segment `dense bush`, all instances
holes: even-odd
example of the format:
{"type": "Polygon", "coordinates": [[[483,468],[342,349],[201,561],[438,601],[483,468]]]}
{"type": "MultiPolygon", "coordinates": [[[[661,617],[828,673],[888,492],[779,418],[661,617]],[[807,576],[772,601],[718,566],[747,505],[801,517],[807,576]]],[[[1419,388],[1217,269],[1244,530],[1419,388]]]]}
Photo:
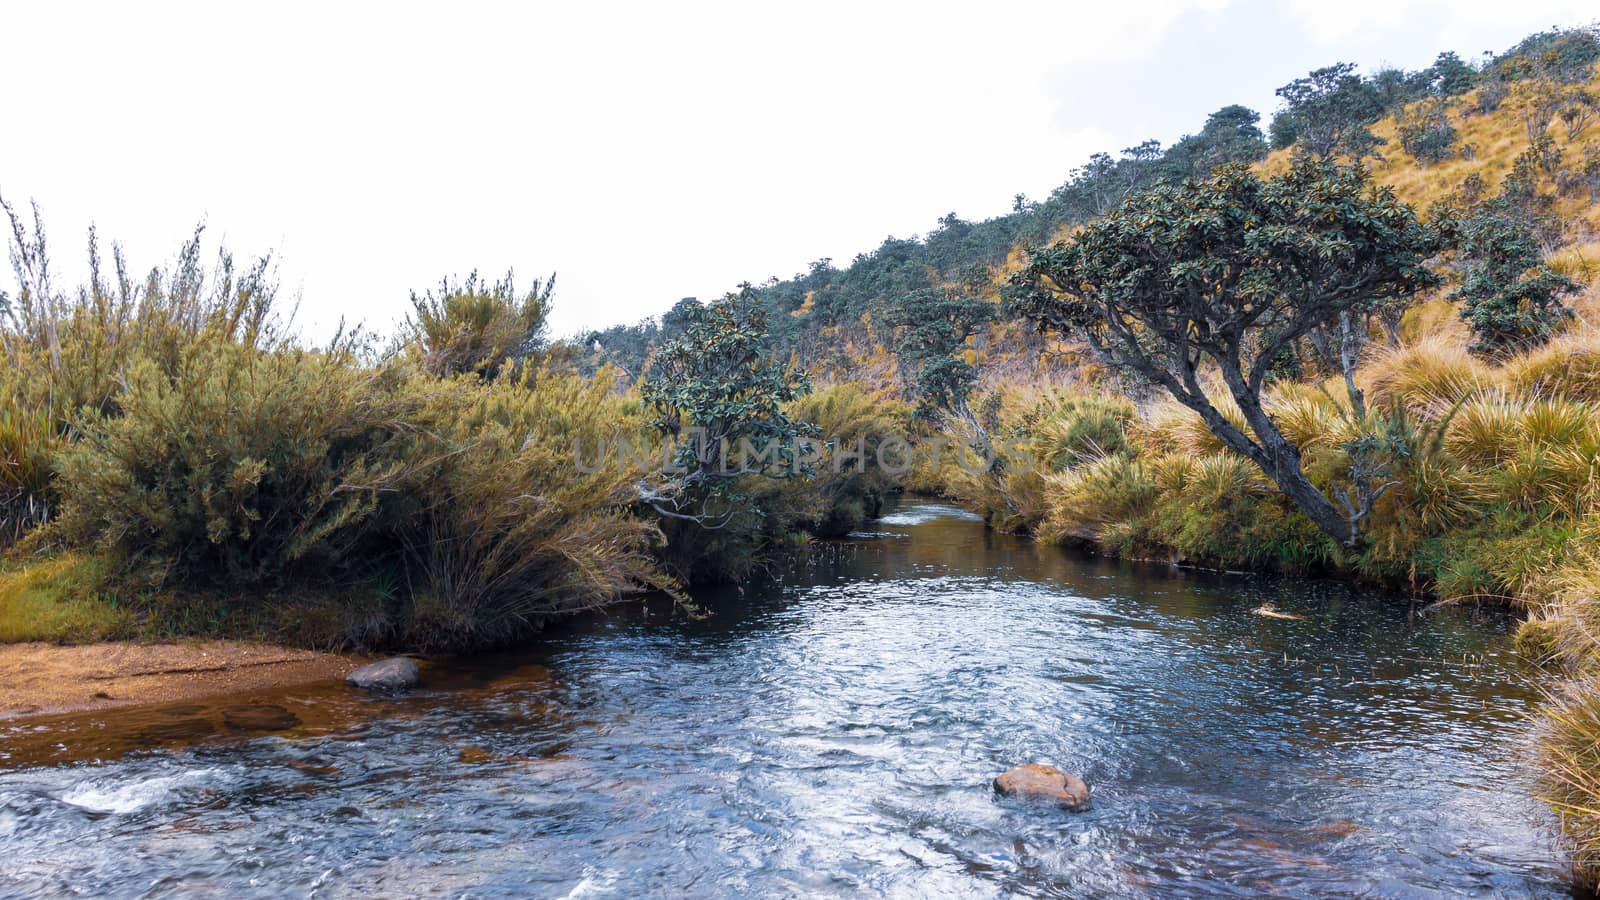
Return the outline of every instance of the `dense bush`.
{"type": "Polygon", "coordinates": [[[606,376],[590,380],[547,372],[500,379],[483,387],[469,379],[455,379],[428,386],[420,420],[428,432],[407,453],[427,465],[427,478],[402,500],[406,514],[396,532],[412,594],[402,636],[407,646],[464,646],[502,643],[525,633],[554,616],[595,607],[644,588],[672,589],[653,556],[663,536],[654,523],[630,512],[646,473],[642,462],[623,453],[599,451],[639,439],[646,422],[638,404],[614,393],[606,376]]]}
{"type": "Polygon", "coordinates": [[[475,271],[464,281],[443,279],[437,290],[411,296],[413,312],[407,323],[411,349],[419,356],[423,369],[437,376],[475,374],[491,379],[507,366],[518,367],[543,345],[555,279],[554,274],[542,282],[535,280],[526,294],[517,292],[512,274],[492,283],[481,279],[475,271]]]}
{"type": "Polygon", "coordinates": [[[137,281],[116,249],[114,279],[102,278],[98,247],[90,237],[90,282],[73,294],[52,287],[43,227],[11,215],[19,288],[0,312],[0,344],[10,365],[0,384],[0,547],[57,514],[27,541],[14,584],[28,604],[102,610],[98,625],[60,632],[103,635],[112,619],[145,633],[254,633],[307,643],[463,647],[509,641],[555,615],[595,606],[640,589],[674,587],[656,565],[661,531],[634,508],[648,476],[643,465],[611,452],[581,467],[575,453],[640,437],[646,423],[638,402],[615,393],[613,377],[588,379],[536,367],[549,284],[522,295],[507,281],[481,285],[475,277],[417,300],[408,351],[380,360],[359,334],[342,333],[323,349],[310,350],[287,338],[268,258],[239,271],[225,251],[210,270],[202,265],[198,230],[170,266],[137,281]],[[90,554],[67,581],[48,554],[90,554]],[[86,596],[103,592],[123,598],[120,605],[97,607],[86,596]]]}
{"type": "Polygon", "coordinates": [[[187,347],[171,377],[150,359],[138,359],[127,371],[125,389],[117,396],[118,416],[90,411],[76,425],[77,439],[58,458],[63,507],[59,530],[67,542],[117,552],[130,566],[148,562],[168,569],[172,578],[202,577],[251,582],[279,579],[300,571],[327,573],[373,564],[377,555],[389,552],[381,535],[394,511],[380,501],[412,489],[421,479],[421,461],[407,457],[407,436],[421,404],[403,390],[396,373],[359,367],[344,347],[317,354],[297,349],[266,353],[238,344],[212,340],[187,347]]]}
{"type": "Polygon", "coordinates": [[[900,487],[900,467],[909,451],[911,407],[882,389],[874,391],[857,383],[826,384],[787,405],[791,419],[812,423],[825,447],[813,478],[795,489],[816,499],[817,508],[804,521],[806,530],[821,537],[840,536],[860,527],[868,519],[879,514],[886,498],[900,487]]]}

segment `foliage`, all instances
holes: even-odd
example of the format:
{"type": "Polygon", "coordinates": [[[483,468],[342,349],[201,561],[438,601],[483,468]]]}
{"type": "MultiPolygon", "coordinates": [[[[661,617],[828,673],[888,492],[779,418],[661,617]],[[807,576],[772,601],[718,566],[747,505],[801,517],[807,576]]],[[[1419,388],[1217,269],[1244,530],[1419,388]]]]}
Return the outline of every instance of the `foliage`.
{"type": "Polygon", "coordinates": [[[1418,102],[1406,112],[1397,117],[1398,136],[1403,149],[1414,157],[1419,165],[1437,164],[1454,156],[1458,133],[1449,120],[1449,105],[1443,98],[1431,97],[1418,102]]]}
{"type": "Polygon", "coordinates": [[[530,358],[543,344],[555,281],[554,273],[542,283],[536,279],[526,294],[519,294],[510,271],[503,279],[490,283],[473,272],[463,282],[444,278],[436,291],[410,295],[414,313],[406,320],[411,342],[421,359],[422,368],[438,377],[473,373],[492,380],[509,364],[514,369],[530,358]]]}
{"type": "Polygon", "coordinates": [[[278,287],[270,254],[241,267],[225,248],[218,251],[216,264],[209,270],[202,264],[203,227],[197,227],[168,267],[152,269],[141,281],[132,274],[119,245],[112,248],[114,274],[107,280],[97,234],[91,227],[88,239],[88,283],[71,293],[55,290],[46,234],[38,208],[34,206],[32,228],[0,197],[11,224],[11,255],[19,290],[12,299],[9,322],[0,319],[0,340],[13,371],[30,375],[11,381],[12,400],[33,411],[45,410],[55,424],[65,424],[84,407],[114,415],[123,374],[137,359],[149,360],[170,377],[190,345],[203,341],[223,341],[265,350],[283,346],[287,325],[276,313],[278,287]]]}
{"type": "Polygon", "coordinates": [[[812,423],[829,446],[823,456],[826,465],[819,465],[803,491],[820,499],[824,505],[805,525],[814,534],[825,537],[841,536],[860,527],[868,518],[877,515],[888,495],[899,488],[898,472],[903,468],[909,449],[911,409],[882,389],[875,391],[856,383],[827,384],[787,405],[791,420],[812,423]]]}
{"type": "Polygon", "coordinates": [[[1462,304],[1461,315],[1477,338],[1473,348],[1483,354],[1504,354],[1507,350],[1541,344],[1551,339],[1559,326],[1572,318],[1572,312],[1561,301],[1563,296],[1578,292],[1580,285],[1544,265],[1535,232],[1528,218],[1509,195],[1502,195],[1466,220],[1460,227],[1461,252],[1467,264],[1467,274],[1452,297],[1462,304]]]}
{"type": "Polygon", "coordinates": [[[662,535],[654,524],[629,512],[645,473],[643,463],[620,453],[598,453],[578,467],[577,448],[615,447],[642,434],[645,422],[637,404],[615,394],[604,376],[591,381],[572,375],[530,371],[518,377],[503,376],[483,386],[463,377],[426,388],[419,418],[428,435],[407,457],[429,462],[429,476],[403,504],[410,513],[397,531],[405,546],[404,569],[414,588],[400,638],[407,647],[452,648],[500,644],[530,632],[550,618],[598,606],[644,588],[673,589],[653,558],[662,535]]]}
{"type": "Polygon", "coordinates": [[[1283,147],[1292,144],[1315,159],[1324,160],[1343,155],[1357,162],[1373,153],[1383,142],[1367,127],[1384,113],[1383,102],[1374,86],[1355,74],[1354,63],[1338,63],[1316,70],[1277,89],[1276,93],[1284,103],[1272,122],[1274,146],[1283,147]]]}
{"type": "Polygon", "coordinates": [[[9,400],[0,411],[0,550],[7,548],[34,527],[49,520],[53,502],[51,457],[59,443],[58,432],[47,411],[30,409],[17,402],[9,400]]]}
{"type": "Polygon", "coordinates": [[[714,303],[686,307],[684,331],[659,349],[648,377],[640,386],[640,396],[654,414],[653,427],[672,441],[674,477],[662,490],[650,492],[646,499],[659,514],[714,527],[732,519],[743,499],[737,482],[750,476],[779,479],[811,474],[802,440],[815,434],[810,425],[790,419],[784,405],[806,394],[811,387],[805,375],[772,361],[765,316],[749,286],[714,303]]]}
{"type": "Polygon", "coordinates": [[[386,372],[359,369],[345,345],[317,354],[292,349],[266,355],[247,347],[220,342],[189,347],[170,380],[155,363],[142,359],[130,367],[116,417],[90,411],[75,426],[79,438],[58,457],[63,501],[60,531],[72,544],[114,549],[129,565],[147,561],[161,565],[175,578],[208,577],[256,583],[298,571],[328,572],[352,564],[370,564],[374,555],[385,552],[379,536],[380,500],[415,483],[419,462],[404,459],[401,440],[418,408],[386,372]]]}
{"type": "Polygon", "coordinates": [[[1260,114],[1242,105],[1228,105],[1212,113],[1199,133],[1184,136],[1167,151],[1161,165],[1168,177],[1182,179],[1209,176],[1213,170],[1226,165],[1254,163],[1265,157],[1269,148],[1265,137],[1259,126],[1260,114]]]}
{"type": "Polygon", "coordinates": [[[1274,361],[1286,349],[1319,330],[1348,325],[1386,299],[1408,297],[1436,281],[1424,266],[1435,238],[1391,192],[1372,185],[1365,171],[1303,159],[1284,175],[1264,181],[1241,167],[1222,170],[1210,180],[1152,190],[1065,242],[1033,251],[1028,267],[1012,278],[1011,295],[1015,310],[1041,327],[1068,333],[1088,344],[1102,359],[1161,386],[1200,415],[1226,446],[1257,463],[1323,531],[1349,547],[1359,544],[1361,508],[1340,509],[1304,476],[1300,451],[1285,439],[1262,406],[1261,394],[1274,361]],[[1203,383],[1203,366],[1215,365],[1251,431],[1248,435],[1225,419],[1203,383]]]}
{"type": "Polygon", "coordinates": [[[976,381],[976,371],[973,366],[956,355],[971,337],[994,318],[995,306],[981,297],[953,289],[923,289],[909,294],[901,300],[889,323],[898,329],[895,348],[901,362],[916,373],[912,381],[920,401],[918,414],[929,416],[963,407],[976,381]]]}

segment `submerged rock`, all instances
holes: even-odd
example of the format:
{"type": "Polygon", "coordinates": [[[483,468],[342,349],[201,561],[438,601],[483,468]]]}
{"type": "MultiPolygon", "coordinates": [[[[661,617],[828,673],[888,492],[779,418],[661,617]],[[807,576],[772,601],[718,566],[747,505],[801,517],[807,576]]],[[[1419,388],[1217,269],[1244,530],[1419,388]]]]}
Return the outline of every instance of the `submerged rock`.
{"type": "Polygon", "coordinates": [[[994,779],[994,791],[1003,795],[1055,803],[1075,812],[1086,811],[1090,806],[1090,791],[1088,786],[1081,778],[1040,763],[1028,763],[1011,768],[994,779]]]}
{"type": "Polygon", "coordinates": [[[412,660],[402,657],[397,657],[369,664],[356,669],[346,676],[347,683],[366,690],[385,692],[403,691],[415,686],[419,680],[419,670],[412,660]]]}
{"type": "Polygon", "coordinates": [[[301,720],[290,711],[280,706],[268,704],[248,704],[227,707],[223,712],[224,723],[230,730],[246,732],[268,732],[292,729],[302,724],[301,720]]]}

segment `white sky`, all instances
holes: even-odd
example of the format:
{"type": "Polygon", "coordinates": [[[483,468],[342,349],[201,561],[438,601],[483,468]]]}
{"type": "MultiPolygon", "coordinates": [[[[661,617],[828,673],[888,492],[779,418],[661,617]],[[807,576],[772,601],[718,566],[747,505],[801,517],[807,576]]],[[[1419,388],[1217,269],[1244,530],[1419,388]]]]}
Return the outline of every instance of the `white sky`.
{"type": "Polygon", "coordinates": [[[824,255],[841,264],[885,238],[925,232],[947,211],[973,220],[1005,212],[1017,191],[1041,199],[1091,153],[1194,131],[1217,106],[1240,101],[1270,116],[1275,86],[1334,60],[1421,67],[1446,48],[1471,58],[1545,27],[1580,24],[1596,15],[1592,0],[1292,0],[1058,2],[760,3],[370,4],[104,4],[0,0],[0,58],[6,70],[0,129],[0,192],[15,205],[38,200],[53,242],[57,280],[78,280],[87,224],[124,243],[137,269],[164,262],[200,219],[239,256],[276,248],[286,289],[303,293],[299,324],[308,337],[323,338],[342,316],[386,331],[406,313],[409,291],[476,268],[492,276],[512,267],[523,280],[557,271],[556,334],[657,315],[681,296],[713,297],[742,281],[789,276],[824,255]]]}

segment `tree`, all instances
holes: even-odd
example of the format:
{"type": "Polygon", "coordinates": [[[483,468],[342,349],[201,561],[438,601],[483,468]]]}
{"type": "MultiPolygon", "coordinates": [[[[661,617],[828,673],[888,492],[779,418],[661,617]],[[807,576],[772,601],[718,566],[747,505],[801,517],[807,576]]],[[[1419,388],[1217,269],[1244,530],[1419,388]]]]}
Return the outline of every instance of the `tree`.
{"type": "Polygon", "coordinates": [[[976,381],[977,370],[958,355],[968,339],[994,319],[995,305],[984,299],[976,289],[988,281],[987,269],[978,265],[976,272],[969,272],[963,288],[932,288],[919,290],[906,295],[893,311],[890,322],[898,331],[895,348],[904,368],[915,369],[914,385],[919,398],[918,415],[927,417],[963,407],[976,381]]]}
{"type": "Polygon", "coordinates": [[[1430,91],[1438,96],[1451,97],[1465,93],[1473,87],[1478,78],[1478,72],[1454,52],[1446,51],[1439,54],[1431,67],[1422,73],[1430,91]]]}
{"type": "Polygon", "coordinates": [[[1162,186],[1139,196],[1068,241],[1032,251],[1027,268],[1013,276],[1007,290],[1012,308],[1039,327],[1081,338],[1100,359],[1161,386],[1196,413],[1226,446],[1252,460],[1322,530],[1348,548],[1361,545],[1361,524],[1376,496],[1337,505],[1303,473],[1300,450],[1287,440],[1263,407],[1262,388],[1282,354],[1319,329],[1347,329],[1383,301],[1412,295],[1438,281],[1424,265],[1437,239],[1388,188],[1373,184],[1366,170],[1302,158],[1285,175],[1263,180],[1242,166],[1225,167],[1208,180],[1162,186]],[[1236,427],[1220,410],[1206,381],[1215,370],[1249,428],[1236,427]]]}
{"type": "Polygon", "coordinates": [[[518,295],[511,272],[493,283],[481,279],[475,270],[464,282],[442,279],[437,293],[411,294],[413,313],[407,324],[414,345],[420,352],[424,368],[439,377],[472,373],[490,379],[499,374],[508,362],[516,366],[543,347],[555,278],[554,274],[542,283],[536,279],[527,294],[518,295]]]}
{"type": "Polygon", "coordinates": [[[1467,268],[1463,283],[1451,298],[1462,303],[1461,317],[1468,323],[1476,338],[1473,349],[1481,354],[1496,355],[1548,341],[1560,325],[1573,318],[1573,312],[1563,304],[1562,297],[1580,290],[1579,284],[1544,265],[1534,226],[1504,193],[1460,224],[1460,249],[1467,268]]]}
{"type": "Polygon", "coordinates": [[[773,362],[765,318],[753,288],[747,284],[710,305],[685,300],[673,308],[682,318],[683,331],[660,346],[639,392],[654,414],[653,427],[672,440],[672,482],[662,487],[646,489],[643,499],[660,514],[716,528],[727,522],[739,506],[738,480],[747,477],[788,478],[811,473],[801,439],[812,436],[811,426],[791,420],[782,406],[810,391],[806,376],[773,362]]]}
{"type": "Polygon", "coordinates": [[[1217,167],[1233,163],[1253,163],[1265,157],[1269,149],[1266,140],[1259,127],[1260,115],[1253,110],[1237,104],[1223,107],[1211,114],[1198,134],[1185,136],[1169,149],[1161,164],[1164,174],[1179,180],[1192,177],[1204,177],[1217,167]]]}
{"type": "Polygon", "coordinates": [[[1319,160],[1345,155],[1356,162],[1372,154],[1382,142],[1366,127],[1384,113],[1382,100],[1374,86],[1354,74],[1355,64],[1339,63],[1317,70],[1278,89],[1276,93],[1285,104],[1273,121],[1275,147],[1295,143],[1306,153],[1319,160]]]}

